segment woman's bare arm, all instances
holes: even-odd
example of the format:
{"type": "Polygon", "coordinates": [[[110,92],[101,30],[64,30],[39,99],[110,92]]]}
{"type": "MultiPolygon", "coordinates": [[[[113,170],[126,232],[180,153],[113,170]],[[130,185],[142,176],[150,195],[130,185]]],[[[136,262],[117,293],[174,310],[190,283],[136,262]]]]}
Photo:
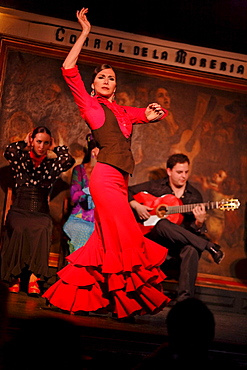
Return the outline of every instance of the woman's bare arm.
{"type": "Polygon", "coordinates": [[[87,18],[86,13],[88,12],[88,8],[82,8],[81,10],[76,13],[78,21],[81,25],[82,31],[80,35],[67,56],[63,64],[64,69],[69,69],[75,67],[76,64],[83,45],[89,34],[91,29],[91,25],[87,18]]]}

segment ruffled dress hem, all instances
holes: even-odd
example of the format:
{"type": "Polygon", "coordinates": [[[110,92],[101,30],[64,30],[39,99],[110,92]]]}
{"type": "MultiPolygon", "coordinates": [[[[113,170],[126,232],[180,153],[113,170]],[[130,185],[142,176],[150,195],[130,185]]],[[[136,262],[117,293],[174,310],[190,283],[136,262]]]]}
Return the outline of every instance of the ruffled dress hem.
{"type": "Polygon", "coordinates": [[[167,249],[156,244],[151,253],[153,242],[145,238],[144,248],[146,253],[140,253],[139,249],[131,250],[125,253],[125,263],[121,263],[114,253],[110,253],[110,257],[108,260],[108,267],[105,266],[106,255],[99,249],[95,243],[94,236],[92,236],[88,244],[67,257],[69,264],[58,272],[59,280],[48,289],[43,295],[51,304],[63,310],[73,313],[81,311],[93,312],[101,309],[105,309],[116,314],[118,318],[124,318],[136,314],[142,315],[147,314],[155,314],[164,308],[170,300],[162,291],[161,284],[164,280],[166,276],[157,265],[150,264],[150,260],[157,262],[165,260],[167,252],[167,249]],[[149,260],[145,257],[148,249],[149,260]],[[108,269],[112,272],[103,272],[108,269]],[[97,248],[92,248],[94,244],[97,248]]]}

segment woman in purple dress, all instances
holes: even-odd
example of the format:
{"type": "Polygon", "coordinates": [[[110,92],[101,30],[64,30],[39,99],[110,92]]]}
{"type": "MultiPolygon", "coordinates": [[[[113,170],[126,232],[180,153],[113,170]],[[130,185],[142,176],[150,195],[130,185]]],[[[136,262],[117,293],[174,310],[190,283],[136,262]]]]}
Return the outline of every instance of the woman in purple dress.
{"type": "Polygon", "coordinates": [[[70,253],[71,253],[83,246],[84,246],[94,230],[94,204],[89,191],[89,182],[92,170],[96,162],[97,155],[99,150],[96,146],[96,144],[91,134],[86,135],[87,147],[87,152],[81,164],[74,167],[72,175],[70,194],[73,205],[72,211],[68,219],[64,224],[63,229],[69,239],[68,241],[70,253]]]}

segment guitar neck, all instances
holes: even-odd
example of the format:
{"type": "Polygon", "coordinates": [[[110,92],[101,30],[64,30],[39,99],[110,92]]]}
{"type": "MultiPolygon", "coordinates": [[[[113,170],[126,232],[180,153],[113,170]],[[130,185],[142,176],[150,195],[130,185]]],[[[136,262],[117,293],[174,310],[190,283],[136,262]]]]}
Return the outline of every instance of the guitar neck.
{"type": "Polygon", "coordinates": [[[167,206],[167,215],[171,214],[180,213],[186,213],[190,212],[197,206],[201,204],[203,204],[204,205],[206,210],[213,209],[218,209],[219,207],[220,202],[205,202],[207,203],[202,203],[188,204],[173,206],[167,206]]]}

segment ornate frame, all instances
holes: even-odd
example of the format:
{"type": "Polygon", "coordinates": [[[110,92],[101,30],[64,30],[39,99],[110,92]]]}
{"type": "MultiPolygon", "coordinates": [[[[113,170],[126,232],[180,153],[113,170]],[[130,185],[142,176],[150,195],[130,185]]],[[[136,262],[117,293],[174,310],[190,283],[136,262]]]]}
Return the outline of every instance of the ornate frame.
{"type": "MultiPolygon", "coordinates": [[[[86,70],[92,69],[94,65],[103,61],[113,65],[120,75],[120,86],[130,85],[134,87],[142,83],[150,86],[169,86],[173,93],[173,99],[178,99],[174,104],[175,108],[174,115],[180,118],[186,117],[186,107],[193,119],[192,107],[196,110],[196,100],[189,105],[188,94],[194,97],[197,93],[202,97],[215,94],[221,103],[238,101],[246,105],[242,108],[247,110],[247,88],[245,80],[204,73],[161,65],[157,65],[153,63],[120,57],[85,50],[81,54],[79,61],[79,66],[85,66],[86,70]]],[[[232,171],[233,183],[241,197],[241,216],[234,221],[243,239],[239,238],[237,242],[235,235],[231,236],[231,241],[227,247],[233,258],[227,257],[227,265],[218,269],[207,261],[202,261],[197,281],[200,286],[216,286],[223,289],[235,289],[245,291],[247,284],[243,272],[246,267],[245,242],[246,217],[244,208],[247,201],[243,188],[242,182],[247,170],[247,154],[242,152],[240,167],[233,163],[227,167],[232,171]],[[238,266],[241,266],[241,270],[237,271],[238,266]],[[232,248],[232,243],[238,244],[232,248]]],[[[3,133],[6,115],[6,95],[14,91],[6,90],[6,86],[11,87],[11,83],[7,81],[7,76],[10,76],[10,63],[15,66],[13,55],[33,57],[40,61],[54,60],[54,64],[59,64],[68,52],[68,48],[61,48],[3,36],[0,40],[0,95],[3,103],[1,116],[2,120],[0,129],[3,133]]],[[[66,91],[66,100],[73,104],[72,100],[65,86],[61,88],[63,81],[60,76],[61,81],[54,88],[62,100],[62,92],[66,91]]],[[[197,178],[202,174],[197,171],[204,162],[206,166],[206,158],[201,157],[194,174],[194,180],[202,191],[202,183],[197,178]]],[[[241,129],[237,126],[230,131],[230,119],[228,120],[225,135],[229,135],[229,140],[233,139],[236,132],[241,135],[241,129]]],[[[145,143],[138,140],[139,129],[134,134],[134,140],[137,159],[137,165],[139,165],[138,150],[140,144],[143,149],[145,143]]],[[[188,128],[188,122],[183,122],[183,129],[180,133],[180,139],[185,131],[189,130],[193,133],[196,128],[192,125],[188,128]]],[[[212,159],[211,167],[206,170],[207,176],[212,175],[217,163],[217,157],[215,166],[212,159]]],[[[208,117],[209,121],[222,111],[216,109],[214,114],[208,117]]],[[[164,167],[164,158],[153,167],[164,167]]],[[[247,124],[244,116],[241,128],[245,129],[247,124]]],[[[61,121],[66,123],[66,119],[57,118],[57,125],[61,121]]],[[[167,146],[175,145],[173,141],[167,140],[167,146]]],[[[238,140],[243,148],[244,136],[238,140]]],[[[146,161],[145,166],[151,169],[150,161],[146,161]]],[[[219,170],[223,170],[223,163],[219,162],[219,170]]],[[[208,132],[208,139],[216,139],[208,132]]],[[[0,203],[1,207],[4,202],[2,193],[0,203]]],[[[61,217],[61,207],[56,218],[61,217]]],[[[2,189],[6,190],[6,184],[1,184],[2,189]]],[[[87,133],[88,129],[85,125],[83,133],[87,133]]],[[[239,158],[235,157],[235,163],[239,163],[239,158]]],[[[231,117],[234,121],[234,113],[230,112],[231,117]]],[[[53,103],[46,107],[53,109],[53,103]]],[[[219,130],[224,128],[225,122],[222,122],[222,126],[219,130]]],[[[151,138],[156,141],[158,135],[151,138]]],[[[90,79],[85,82],[90,86],[90,79]]],[[[75,113],[77,120],[80,116],[75,113]]],[[[45,67],[50,63],[44,63],[45,67]]],[[[52,69],[53,63],[49,64],[52,69]]],[[[226,148],[229,143],[225,142],[226,148]]],[[[59,77],[55,77],[58,82],[59,77]]],[[[209,152],[213,148],[208,148],[209,152]]]]}

